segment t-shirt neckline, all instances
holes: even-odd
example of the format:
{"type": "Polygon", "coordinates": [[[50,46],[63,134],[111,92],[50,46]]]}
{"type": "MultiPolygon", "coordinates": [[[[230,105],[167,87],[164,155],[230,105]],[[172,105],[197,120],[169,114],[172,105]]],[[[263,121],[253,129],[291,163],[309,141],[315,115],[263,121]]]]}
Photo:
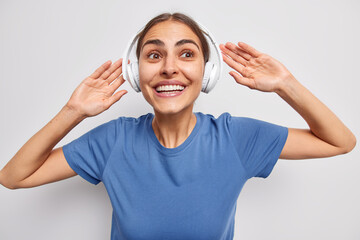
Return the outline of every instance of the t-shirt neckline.
{"type": "Polygon", "coordinates": [[[197,134],[200,128],[202,119],[201,118],[200,114],[198,112],[194,112],[194,113],[196,117],[196,123],[192,131],[185,141],[181,144],[178,146],[174,148],[167,148],[162,145],[157,138],[152,127],[152,121],[154,117],[154,114],[149,114],[147,124],[147,129],[150,137],[152,141],[160,152],[166,155],[174,155],[180,152],[186,148],[192,141],[197,134]]]}

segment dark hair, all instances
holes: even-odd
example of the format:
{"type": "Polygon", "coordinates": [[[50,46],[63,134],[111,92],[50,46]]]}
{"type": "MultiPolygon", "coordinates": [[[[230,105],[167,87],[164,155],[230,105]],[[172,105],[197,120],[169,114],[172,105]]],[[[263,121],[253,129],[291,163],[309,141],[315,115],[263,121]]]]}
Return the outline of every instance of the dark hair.
{"type": "Polygon", "coordinates": [[[201,44],[201,48],[203,53],[205,62],[207,62],[209,59],[210,52],[208,43],[205,37],[206,34],[193,19],[186,15],[181,13],[164,13],[155,17],[148,22],[141,32],[140,32],[135,36],[138,40],[137,44],[136,53],[137,58],[139,59],[142,43],[143,39],[148,31],[154,26],[159,23],[166,21],[177,21],[182,23],[186,25],[191,28],[192,31],[197,35],[200,40],[201,44]]]}

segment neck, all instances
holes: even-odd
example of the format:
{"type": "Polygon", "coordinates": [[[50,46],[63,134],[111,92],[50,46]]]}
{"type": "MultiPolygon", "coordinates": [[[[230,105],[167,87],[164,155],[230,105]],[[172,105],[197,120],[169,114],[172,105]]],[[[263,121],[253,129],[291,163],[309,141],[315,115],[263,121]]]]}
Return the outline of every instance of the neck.
{"type": "Polygon", "coordinates": [[[173,114],[162,114],[156,111],[155,111],[155,116],[152,122],[152,126],[155,134],[159,141],[164,147],[169,148],[174,148],[182,144],[187,138],[191,133],[195,125],[197,120],[195,115],[192,111],[192,107],[181,112],[173,114]]]}

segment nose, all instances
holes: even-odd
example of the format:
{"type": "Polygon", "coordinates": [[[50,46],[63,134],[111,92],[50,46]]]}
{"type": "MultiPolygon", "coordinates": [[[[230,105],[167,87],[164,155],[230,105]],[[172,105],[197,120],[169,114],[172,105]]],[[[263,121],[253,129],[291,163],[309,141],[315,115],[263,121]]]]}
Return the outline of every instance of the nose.
{"type": "Polygon", "coordinates": [[[179,70],[177,64],[175,56],[169,55],[167,56],[166,56],[163,62],[163,65],[161,69],[161,74],[167,78],[171,78],[174,75],[178,74],[179,70]]]}

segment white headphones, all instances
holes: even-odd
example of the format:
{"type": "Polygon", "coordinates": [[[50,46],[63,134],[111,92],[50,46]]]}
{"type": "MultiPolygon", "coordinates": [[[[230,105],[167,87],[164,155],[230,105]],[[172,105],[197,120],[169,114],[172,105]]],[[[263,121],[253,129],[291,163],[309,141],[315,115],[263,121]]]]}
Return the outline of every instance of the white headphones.
{"type": "MultiPolygon", "coordinates": [[[[205,65],[205,69],[202,84],[202,92],[209,93],[213,89],[221,74],[223,67],[222,56],[221,51],[213,36],[205,27],[198,23],[200,27],[205,34],[205,38],[206,38],[209,44],[210,52],[210,58],[214,51],[211,51],[211,45],[216,49],[215,54],[216,52],[216,57],[217,63],[210,62],[210,59],[205,65]]],[[[133,48],[136,43],[138,39],[136,34],[129,43],[126,49],[124,54],[122,68],[123,78],[129,82],[133,89],[137,92],[141,92],[139,81],[139,72],[138,63],[139,62],[135,61],[129,64],[128,61],[133,48]]],[[[142,31],[142,28],[138,33],[142,31]]]]}

